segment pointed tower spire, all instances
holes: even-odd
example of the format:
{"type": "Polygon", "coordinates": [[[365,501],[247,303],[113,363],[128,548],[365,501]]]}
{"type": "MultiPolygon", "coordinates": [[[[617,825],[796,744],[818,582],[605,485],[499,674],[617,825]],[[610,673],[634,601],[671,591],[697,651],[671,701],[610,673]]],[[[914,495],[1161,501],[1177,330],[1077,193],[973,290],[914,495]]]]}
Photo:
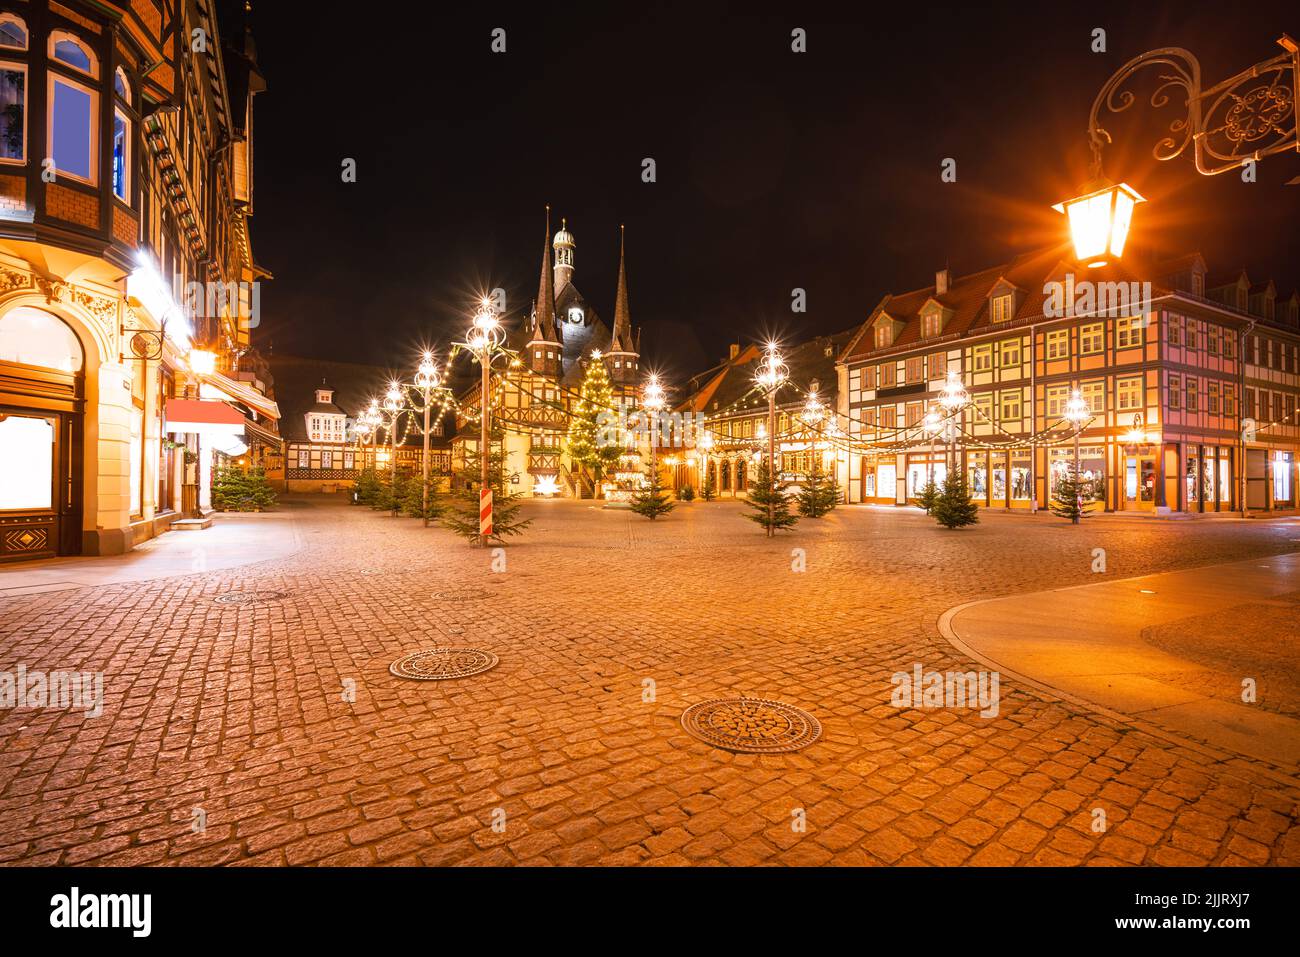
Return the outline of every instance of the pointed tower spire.
{"type": "Polygon", "coordinates": [[[624,226],[620,225],[620,262],[619,267],[613,329],[610,352],[635,352],[631,331],[625,262],[624,226]]]}
{"type": "Polygon", "coordinates": [[[536,316],[534,338],[539,341],[552,342],[559,342],[556,330],[554,310],[555,296],[551,258],[551,240],[549,226],[549,204],[546,208],[546,221],[538,298],[535,306],[536,316]]]}

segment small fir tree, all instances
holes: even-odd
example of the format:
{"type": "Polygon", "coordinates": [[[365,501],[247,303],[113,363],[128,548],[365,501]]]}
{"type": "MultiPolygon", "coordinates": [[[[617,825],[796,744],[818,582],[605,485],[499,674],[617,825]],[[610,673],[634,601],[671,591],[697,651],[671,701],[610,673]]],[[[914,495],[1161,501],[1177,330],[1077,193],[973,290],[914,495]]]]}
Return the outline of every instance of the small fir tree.
{"type": "Polygon", "coordinates": [[[276,495],[260,468],[245,470],[236,466],[221,466],[214,474],[211,491],[213,507],[221,511],[234,511],[247,512],[268,510],[276,504],[276,495]]]}
{"type": "Polygon", "coordinates": [[[806,479],[796,497],[798,511],[803,517],[820,518],[836,507],[839,502],[840,492],[834,476],[826,472],[816,460],[806,479]]]}
{"type": "Polygon", "coordinates": [[[400,502],[402,512],[410,517],[435,519],[440,518],[446,510],[446,502],[437,494],[432,473],[428,480],[428,511],[424,512],[424,492],[425,484],[421,475],[412,474],[408,477],[404,477],[400,484],[400,502]]]}
{"type": "Polygon", "coordinates": [[[694,500],[696,496],[693,486],[688,484],[682,487],[679,492],[678,497],[681,501],[690,502],[694,500]]]}
{"type": "Polygon", "coordinates": [[[663,488],[658,469],[652,466],[646,473],[646,483],[632,495],[630,506],[634,512],[652,520],[671,511],[675,506],[668,494],[663,488]]]}
{"type": "MultiPolygon", "coordinates": [[[[488,464],[488,483],[493,492],[493,531],[486,538],[487,542],[504,544],[504,538],[519,535],[532,524],[532,520],[519,518],[518,513],[521,503],[521,496],[508,490],[506,470],[506,454],[503,448],[501,431],[494,429],[491,437],[488,464]]],[[[481,476],[479,450],[467,450],[460,471],[455,474],[454,485],[456,489],[441,520],[442,524],[472,544],[484,544],[480,532],[479,509],[481,476]]]]}
{"type": "Polygon", "coordinates": [[[699,496],[704,502],[712,501],[716,496],[716,488],[712,468],[706,471],[705,477],[700,487],[699,496]]]}
{"type": "Polygon", "coordinates": [[[376,472],[376,483],[375,491],[369,502],[371,508],[378,511],[392,511],[394,499],[393,492],[393,475],[388,469],[376,472]]]}
{"type": "Polygon", "coordinates": [[[940,496],[940,491],[938,487],[931,476],[918,495],[918,505],[928,514],[932,514],[935,506],[940,496]]]}
{"type": "Polygon", "coordinates": [[[1081,478],[1072,466],[1057,479],[1049,507],[1052,513],[1060,517],[1070,519],[1072,523],[1077,524],[1088,514],[1085,505],[1093,494],[1094,488],[1092,480],[1081,478]]]}
{"type": "Polygon", "coordinates": [[[954,470],[945,477],[940,494],[931,511],[937,522],[950,530],[978,523],[978,506],[974,503],[964,480],[954,470]]]}
{"type": "Polygon", "coordinates": [[[570,424],[565,448],[574,461],[590,470],[593,476],[594,494],[598,497],[604,472],[618,462],[623,451],[618,443],[608,441],[608,427],[600,425],[602,412],[609,416],[613,408],[612,389],[603,360],[594,356],[587,362],[579,396],[570,409],[570,424]]]}
{"type": "Polygon", "coordinates": [[[759,524],[765,529],[770,528],[777,530],[793,528],[799,517],[790,513],[792,495],[785,488],[784,483],[772,475],[768,467],[767,458],[760,461],[755,478],[749,487],[748,494],[745,504],[755,512],[743,516],[759,524]],[[769,503],[772,507],[771,517],[768,512],[769,503]]]}
{"type": "Polygon", "coordinates": [[[361,470],[356,480],[354,490],[356,494],[355,504],[371,506],[380,491],[381,485],[379,477],[374,468],[368,467],[361,470]]]}

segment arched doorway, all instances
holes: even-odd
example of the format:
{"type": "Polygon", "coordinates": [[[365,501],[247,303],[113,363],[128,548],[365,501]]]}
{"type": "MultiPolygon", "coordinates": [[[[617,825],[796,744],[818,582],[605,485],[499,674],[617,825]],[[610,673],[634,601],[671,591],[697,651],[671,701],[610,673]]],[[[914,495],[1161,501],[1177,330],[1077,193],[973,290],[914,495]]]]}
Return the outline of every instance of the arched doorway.
{"type": "Polygon", "coordinates": [[[0,562],[80,553],[82,517],[82,454],[85,395],[85,356],[80,340],[70,327],[50,312],[22,305],[0,316],[0,463],[23,463],[21,468],[0,467],[0,562]]]}

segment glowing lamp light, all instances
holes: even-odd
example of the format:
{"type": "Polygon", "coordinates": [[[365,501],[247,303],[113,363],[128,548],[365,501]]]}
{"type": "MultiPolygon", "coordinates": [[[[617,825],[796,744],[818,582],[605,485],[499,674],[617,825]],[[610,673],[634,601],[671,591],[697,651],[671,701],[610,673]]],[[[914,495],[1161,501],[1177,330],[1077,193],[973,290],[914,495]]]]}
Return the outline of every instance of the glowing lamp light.
{"type": "Polygon", "coordinates": [[[665,405],[664,389],[660,383],[657,375],[651,375],[645,387],[642,402],[643,407],[652,412],[662,411],[665,405]]]}
{"type": "Polygon", "coordinates": [[[940,431],[942,424],[942,418],[937,411],[931,410],[924,415],[923,425],[927,433],[932,435],[936,434],[940,431]]]}
{"type": "Polygon", "coordinates": [[[1071,234],[1077,260],[1090,268],[1104,266],[1112,258],[1121,258],[1131,226],[1135,205],[1146,200],[1126,183],[1104,185],[1100,188],[1054,205],[1053,209],[1068,216],[1071,234]]]}
{"type": "Polygon", "coordinates": [[[948,370],[945,383],[940,392],[938,403],[951,413],[965,408],[970,402],[970,398],[959,373],[955,370],[948,370]]]}
{"type": "Polygon", "coordinates": [[[1081,429],[1085,423],[1091,419],[1092,414],[1088,404],[1079,390],[1075,388],[1070,399],[1067,403],[1062,417],[1073,425],[1077,429],[1081,429]]]}
{"type": "Polygon", "coordinates": [[[204,375],[214,374],[216,369],[216,354],[205,350],[193,349],[189,353],[189,364],[191,369],[195,374],[204,375]]]}
{"type": "Polygon", "coordinates": [[[553,496],[558,494],[559,490],[558,482],[556,476],[538,476],[534,483],[534,495],[541,496],[553,496]]]}

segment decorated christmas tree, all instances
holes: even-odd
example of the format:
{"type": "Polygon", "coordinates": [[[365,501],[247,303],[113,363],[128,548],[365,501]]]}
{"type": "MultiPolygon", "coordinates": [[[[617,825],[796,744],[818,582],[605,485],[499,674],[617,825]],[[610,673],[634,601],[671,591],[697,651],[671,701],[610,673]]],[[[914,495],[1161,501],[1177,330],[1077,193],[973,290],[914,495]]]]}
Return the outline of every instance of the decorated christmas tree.
{"type": "Polygon", "coordinates": [[[745,504],[755,513],[744,516],[767,529],[779,530],[792,528],[799,518],[791,513],[790,508],[792,497],[778,477],[772,476],[765,456],[759,464],[754,481],[750,484],[745,504]],[[769,516],[769,504],[772,508],[769,516]]]}
{"type": "Polygon", "coordinates": [[[815,461],[797,496],[797,509],[803,517],[820,518],[836,507],[840,499],[840,491],[834,476],[825,472],[819,461],[815,461]]]}
{"type": "Polygon", "coordinates": [[[608,427],[602,424],[602,414],[606,421],[613,413],[613,401],[611,385],[600,353],[595,351],[587,363],[579,397],[570,410],[570,424],[565,448],[573,460],[591,471],[598,497],[604,472],[618,461],[623,451],[618,443],[608,441],[608,427]]]}
{"type": "Polygon", "coordinates": [[[951,530],[978,522],[978,507],[973,501],[965,482],[954,470],[945,477],[940,494],[931,511],[938,523],[951,530]]]}
{"type": "Polygon", "coordinates": [[[214,476],[211,490],[213,507],[221,511],[236,511],[247,512],[268,510],[276,505],[276,495],[260,468],[245,470],[235,466],[219,467],[214,476]]]}
{"type": "Polygon", "coordinates": [[[652,520],[671,511],[675,506],[668,494],[663,488],[658,469],[652,466],[646,473],[646,484],[632,495],[630,506],[634,512],[652,520]]]}
{"type": "Polygon", "coordinates": [[[1092,480],[1080,478],[1071,464],[1066,471],[1057,478],[1049,507],[1053,514],[1063,518],[1067,518],[1077,525],[1087,514],[1086,504],[1095,492],[1092,480]]]}
{"type": "MultiPolygon", "coordinates": [[[[480,452],[476,447],[473,451],[467,450],[460,470],[454,473],[454,492],[442,521],[443,525],[473,544],[483,544],[480,528],[480,452]]],[[[493,430],[488,461],[488,483],[493,493],[493,530],[486,538],[486,542],[504,544],[504,538],[519,535],[531,524],[532,520],[518,518],[521,496],[509,491],[506,457],[502,443],[501,430],[493,430]]]]}

